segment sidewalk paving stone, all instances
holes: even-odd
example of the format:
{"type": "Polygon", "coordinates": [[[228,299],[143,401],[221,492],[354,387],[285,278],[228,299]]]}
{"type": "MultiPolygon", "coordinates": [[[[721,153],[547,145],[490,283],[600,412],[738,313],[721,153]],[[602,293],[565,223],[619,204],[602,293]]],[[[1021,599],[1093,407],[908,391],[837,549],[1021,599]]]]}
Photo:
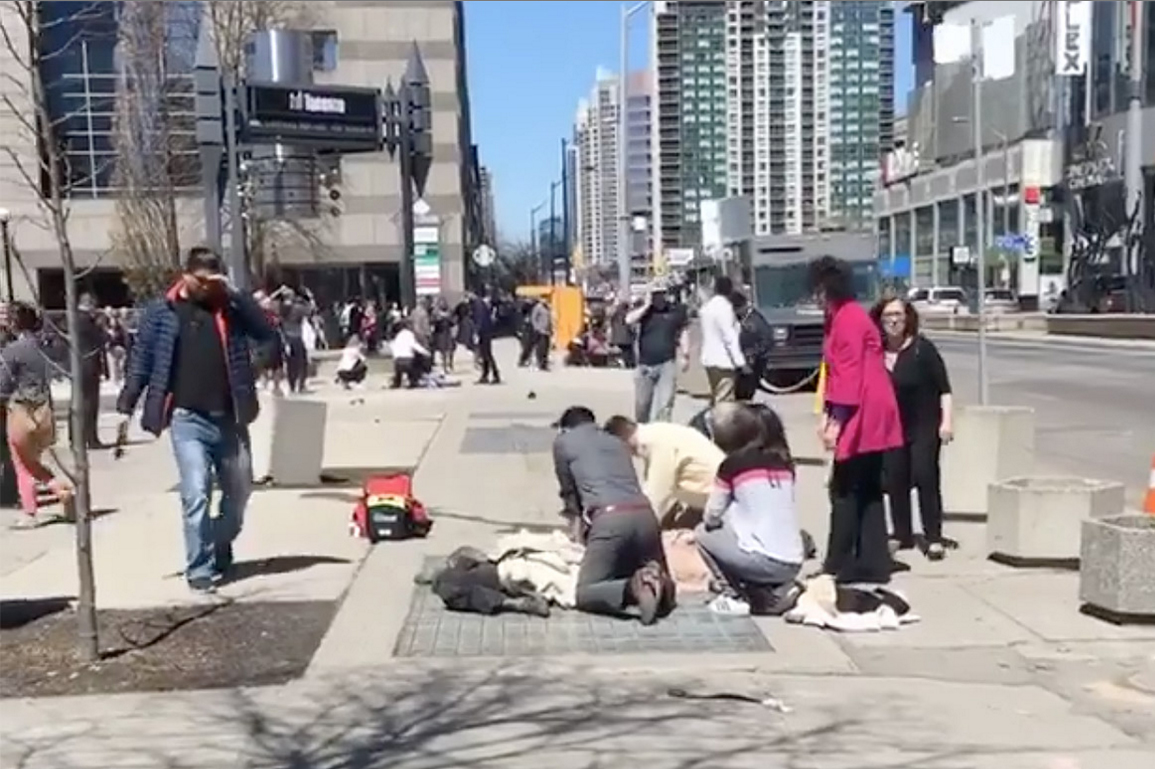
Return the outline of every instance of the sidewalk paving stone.
{"type": "Polygon", "coordinates": [[[677,609],[668,617],[647,628],[638,622],[556,609],[548,619],[517,614],[486,616],[448,611],[427,586],[416,586],[408,615],[398,637],[394,654],[399,657],[512,657],[587,654],[591,655],[693,653],[708,649],[711,654],[771,652],[772,648],[766,637],[750,617],[728,617],[715,614],[708,609],[704,596],[681,596],[677,609]]]}

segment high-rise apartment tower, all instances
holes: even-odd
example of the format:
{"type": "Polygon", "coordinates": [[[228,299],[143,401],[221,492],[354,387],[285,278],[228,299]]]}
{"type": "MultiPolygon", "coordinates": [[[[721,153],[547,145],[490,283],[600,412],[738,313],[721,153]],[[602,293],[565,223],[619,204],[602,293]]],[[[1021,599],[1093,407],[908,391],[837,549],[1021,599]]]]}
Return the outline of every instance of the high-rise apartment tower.
{"type": "Polygon", "coordinates": [[[665,248],[700,245],[699,205],[702,200],[743,194],[750,199],[755,234],[796,233],[826,229],[865,229],[872,226],[872,196],[881,155],[893,142],[894,10],[892,1],[833,2],[820,0],[678,0],[657,4],[653,18],[653,66],[657,77],[653,128],[654,232],[665,248]]]}

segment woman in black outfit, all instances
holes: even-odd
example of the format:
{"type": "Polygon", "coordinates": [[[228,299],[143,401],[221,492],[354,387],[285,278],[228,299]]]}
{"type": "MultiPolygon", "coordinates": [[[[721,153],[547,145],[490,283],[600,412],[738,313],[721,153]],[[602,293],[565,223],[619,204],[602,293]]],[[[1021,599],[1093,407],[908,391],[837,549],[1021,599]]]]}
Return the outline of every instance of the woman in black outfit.
{"type": "Polygon", "coordinates": [[[945,364],[935,345],[919,332],[918,313],[909,302],[899,298],[884,298],[874,308],[872,313],[882,332],[886,351],[886,361],[895,388],[903,429],[904,445],[887,453],[884,462],[885,485],[890,504],[892,528],[891,547],[900,550],[912,549],[915,545],[912,520],[911,489],[917,488],[924,538],[923,551],[930,560],[941,560],[945,554],[942,532],[943,509],[941,489],[940,454],[942,445],[953,437],[953,415],[951,387],[945,364]]]}

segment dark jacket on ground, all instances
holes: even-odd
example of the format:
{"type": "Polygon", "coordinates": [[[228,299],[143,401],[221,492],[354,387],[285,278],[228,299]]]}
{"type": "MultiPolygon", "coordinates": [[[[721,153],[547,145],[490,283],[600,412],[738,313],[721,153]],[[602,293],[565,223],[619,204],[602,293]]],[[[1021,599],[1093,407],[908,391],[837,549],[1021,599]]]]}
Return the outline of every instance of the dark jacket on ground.
{"type": "MultiPolygon", "coordinates": [[[[118,400],[117,409],[121,414],[131,415],[140,397],[144,394],[141,424],[146,431],[158,435],[168,426],[171,409],[172,377],[180,327],[174,304],[178,299],[175,288],[164,298],[149,305],[143,314],[129,363],[124,386],[118,400]]],[[[252,298],[239,292],[233,292],[216,316],[216,324],[225,348],[230,391],[237,423],[247,425],[255,419],[259,409],[249,341],[269,342],[275,334],[264,313],[252,298]]]]}

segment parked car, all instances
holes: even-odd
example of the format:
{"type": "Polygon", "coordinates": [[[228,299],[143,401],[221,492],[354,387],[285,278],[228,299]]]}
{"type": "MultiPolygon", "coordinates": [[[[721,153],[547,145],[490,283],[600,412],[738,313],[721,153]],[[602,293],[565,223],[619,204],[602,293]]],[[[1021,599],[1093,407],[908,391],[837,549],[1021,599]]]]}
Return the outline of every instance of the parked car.
{"type": "Polygon", "coordinates": [[[987,289],[985,293],[984,308],[985,312],[992,314],[1003,314],[1017,312],[1019,309],[1019,303],[1017,298],[1013,292],[1007,289],[987,289]]]}
{"type": "Polygon", "coordinates": [[[915,288],[910,290],[907,299],[921,314],[940,314],[963,315],[970,313],[968,300],[966,292],[961,287],[949,286],[936,286],[927,288],[915,288]]]}

